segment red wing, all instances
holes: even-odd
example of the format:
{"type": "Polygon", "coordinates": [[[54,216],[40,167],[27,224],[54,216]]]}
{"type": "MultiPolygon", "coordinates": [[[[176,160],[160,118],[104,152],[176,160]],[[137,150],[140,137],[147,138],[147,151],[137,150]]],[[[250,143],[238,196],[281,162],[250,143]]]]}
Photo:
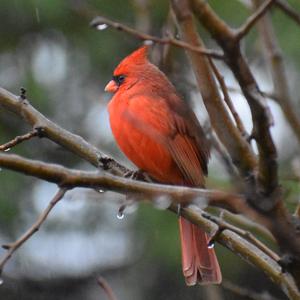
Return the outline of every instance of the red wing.
{"type": "Polygon", "coordinates": [[[167,147],[174,160],[181,172],[187,184],[195,186],[200,186],[204,185],[204,176],[207,172],[207,165],[208,155],[207,142],[200,126],[193,112],[185,110],[181,111],[186,115],[180,115],[178,112],[171,109],[165,99],[156,97],[137,96],[130,99],[126,117],[129,118],[132,124],[137,127],[152,139],[167,147]]]}

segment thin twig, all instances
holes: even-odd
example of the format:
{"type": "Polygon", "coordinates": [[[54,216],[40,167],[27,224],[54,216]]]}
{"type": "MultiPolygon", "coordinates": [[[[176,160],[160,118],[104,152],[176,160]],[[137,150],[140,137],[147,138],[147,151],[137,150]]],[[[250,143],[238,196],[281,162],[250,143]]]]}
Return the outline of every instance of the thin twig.
{"type": "Polygon", "coordinates": [[[288,3],[288,2],[281,0],[275,0],[275,2],[274,4],[276,5],[285,13],[299,25],[300,25],[300,13],[296,12],[288,3]]]}
{"type": "Polygon", "coordinates": [[[255,24],[267,11],[271,6],[272,5],[274,4],[275,0],[267,0],[263,2],[257,9],[246,21],[236,32],[236,39],[238,40],[242,39],[245,35],[247,35],[250,30],[255,24]]]}
{"type": "Polygon", "coordinates": [[[8,151],[13,147],[19,144],[24,141],[28,140],[39,135],[39,131],[37,129],[33,129],[33,130],[23,135],[15,137],[15,138],[8,142],[2,145],[0,145],[0,151],[8,151]]]}
{"type": "Polygon", "coordinates": [[[222,283],[222,287],[227,290],[241,297],[245,298],[249,300],[278,300],[278,298],[276,298],[270,295],[267,291],[260,293],[257,292],[249,289],[247,288],[242,287],[231,282],[223,279],[222,283]]]}
{"type": "MultiPolygon", "coordinates": [[[[259,33],[262,40],[264,53],[265,53],[266,61],[268,62],[271,69],[272,78],[273,80],[274,92],[277,98],[277,102],[280,106],[286,119],[293,131],[300,144],[300,120],[299,115],[293,104],[288,82],[288,78],[284,62],[282,51],[279,44],[278,39],[274,30],[272,22],[270,15],[267,14],[262,18],[258,24],[259,33]]],[[[255,6],[259,6],[260,1],[254,1],[255,6]]]]}
{"type": "MultiPolygon", "coordinates": [[[[236,127],[220,94],[212,71],[207,58],[199,55],[199,54],[192,51],[187,51],[187,54],[190,60],[204,104],[209,115],[212,126],[221,141],[226,148],[242,177],[252,177],[257,164],[257,160],[255,155],[248,143],[242,136],[238,129],[236,127]]],[[[198,33],[191,11],[187,7],[186,1],[175,1],[171,1],[183,40],[191,44],[202,47],[204,44],[198,33]]]]}
{"type": "Polygon", "coordinates": [[[253,232],[257,234],[263,238],[274,244],[275,242],[274,236],[270,233],[271,232],[258,223],[251,220],[243,215],[239,214],[233,214],[227,210],[223,210],[222,213],[222,217],[223,219],[231,224],[235,225],[237,227],[253,232]]]}
{"type": "Polygon", "coordinates": [[[105,279],[101,276],[97,278],[97,282],[99,286],[103,289],[109,300],[117,300],[117,299],[111,287],[105,279]]]}
{"type": "MultiPolygon", "coordinates": [[[[248,180],[248,182],[260,187],[258,188],[266,195],[270,195],[269,200],[263,203],[258,201],[252,204],[257,206],[258,209],[267,210],[271,210],[277,202],[280,195],[278,191],[278,169],[276,148],[269,127],[273,125],[273,118],[270,109],[267,104],[266,100],[262,95],[254,76],[240,48],[239,42],[236,38],[235,31],[228,26],[211,8],[207,1],[201,0],[190,0],[191,7],[195,15],[202,24],[211,34],[222,48],[226,57],[226,62],[234,74],[250,107],[253,123],[253,135],[257,141],[259,156],[259,161],[258,165],[259,169],[258,175],[255,180],[248,180]]],[[[256,190],[255,186],[250,186],[248,190],[256,190]]]]}
{"type": "Polygon", "coordinates": [[[90,25],[96,28],[104,24],[118,30],[123,31],[136,37],[139,39],[146,41],[151,41],[162,44],[171,44],[175,46],[197,52],[198,53],[209,56],[216,59],[224,59],[223,54],[216,50],[212,50],[206,49],[202,47],[195,46],[177,39],[171,37],[165,38],[161,38],[144,33],[125,25],[111,20],[102,16],[98,16],[91,21],[90,25]]]}
{"type": "MultiPolygon", "coordinates": [[[[267,255],[253,244],[247,241],[234,232],[230,230],[225,229],[218,235],[217,240],[220,244],[224,245],[228,248],[235,253],[237,251],[244,254],[248,253],[250,255],[241,255],[241,257],[249,263],[253,264],[258,267],[264,270],[266,274],[268,274],[273,281],[280,285],[279,283],[282,279],[283,281],[288,280],[293,280],[291,276],[287,273],[281,273],[281,267],[277,269],[277,275],[273,278],[274,264],[274,260],[267,255]],[[236,239],[240,239],[243,241],[243,245],[236,243],[236,239]]],[[[203,217],[202,213],[188,207],[181,210],[181,215],[188,219],[195,224],[201,223],[201,227],[208,233],[212,234],[217,230],[217,225],[211,221],[203,217]],[[210,224],[212,223],[215,225],[214,227],[210,224]]],[[[300,294],[296,287],[296,291],[292,286],[289,285],[282,289],[290,299],[299,300],[300,294]]],[[[176,213],[178,212],[177,207],[172,207],[176,213]]],[[[275,265],[278,265],[277,261],[275,265]]]]}
{"type": "MultiPolygon", "coordinates": [[[[272,92],[261,91],[261,94],[265,97],[276,102],[278,101],[277,96],[272,92]]],[[[242,95],[243,95],[243,91],[242,93],[241,89],[231,86],[227,86],[227,90],[230,92],[238,93],[242,95]]]]}
{"type": "Polygon", "coordinates": [[[226,84],[224,78],[220,73],[215,65],[211,59],[209,61],[213,71],[220,85],[224,98],[224,100],[228,107],[236,123],[237,127],[241,133],[243,137],[248,138],[248,135],[242,122],[233,104],[228,92],[226,84]]]}
{"type": "Polygon", "coordinates": [[[3,257],[0,262],[0,276],[3,271],[3,269],[8,260],[12,257],[13,253],[25,243],[31,236],[37,232],[46,219],[48,215],[53,208],[63,197],[67,190],[68,189],[62,188],[60,188],[48,205],[47,207],[38,218],[34,224],[20,237],[15,241],[12,243],[2,245],[2,248],[6,249],[7,251],[5,255],[3,257]]]}
{"type": "Polygon", "coordinates": [[[269,249],[266,245],[256,238],[253,234],[248,231],[239,228],[215,216],[213,216],[204,212],[204,213],[201,214],[206,218],[212,221],[218,225],[219,229],[219,231],[224,231],[222,230],[228,229],[236,233],[244,238],[250,242],[274,260],[278,262],[280,258],[276,253],[269,249]]]}

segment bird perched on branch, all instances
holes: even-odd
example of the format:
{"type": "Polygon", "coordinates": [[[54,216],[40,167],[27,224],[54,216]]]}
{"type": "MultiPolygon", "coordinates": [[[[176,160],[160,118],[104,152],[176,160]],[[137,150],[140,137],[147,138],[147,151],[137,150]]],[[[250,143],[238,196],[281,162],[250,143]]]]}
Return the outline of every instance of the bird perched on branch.
{"type": "MultiPolygon", "coordinates": [[[[114,94],[108,105],[111,129],[119,147],[130,160],[139,168],[155,180],[161,183],[197,187],[204,187],[207,170],[207,164],[209,157],[209,146],[202,129],[194,113],[177,94],[175,88],[164,74],[147,59],[148,46],[144,46],[138,49],[121,61],[114,71],[112,79],[106,86],[104,90],[114,94]]],[[[217,283],[221,283],[221,274],[219,266],[214,250],[208,247],[208,237],[203,230],[179,216],[179,222],[182,253],[182,268],[187,285],[217,283]]]]}

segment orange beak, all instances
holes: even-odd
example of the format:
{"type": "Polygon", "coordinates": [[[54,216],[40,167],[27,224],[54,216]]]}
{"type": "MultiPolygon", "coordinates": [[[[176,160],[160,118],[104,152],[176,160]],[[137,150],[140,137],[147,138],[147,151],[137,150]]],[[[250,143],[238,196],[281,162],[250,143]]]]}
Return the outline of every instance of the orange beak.
{"type": "Polygon", "coordinates": [[[114,93],[117,91],[118,87],[118,85],[114,82],[116,81],[113,80],[109,81],[104,90],[107,92],[114,93]]]}

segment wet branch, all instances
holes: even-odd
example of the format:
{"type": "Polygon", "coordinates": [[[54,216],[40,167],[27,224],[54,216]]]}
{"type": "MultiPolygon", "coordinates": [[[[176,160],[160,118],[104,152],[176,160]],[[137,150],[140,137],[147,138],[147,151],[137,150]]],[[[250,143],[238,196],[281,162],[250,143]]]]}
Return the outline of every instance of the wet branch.
{"type": "Polygon", "coordinates": [[[282,11],[299,25],[300,25],[300,13],[295,11],[288,3],[287,1],[279,0],[275,0],[275,5],[279,7],[282,11]]]}
{"type": "MultiPolygon", "coordinates": [[[[287,74],[286,69],[284,63],[282,51],[281,49],[273,27],[271,17],[267,14],[262,18],[258,24],[259,32],[263,43],[266,60],[271,69],[271,72],[273,81],[274,93],[276,96],[277,102],[280,106],[284,114],[286,119],[293,131],[300,144],[300,120],[299,115],[294,107],[291,95],[288,84],[287,74]]],[[[254,2],[255,6],[258,6],[261,1],[256,0],[252,2],[254,2]]]]}
{"type": "Polygon", "coordinates": [[[266,0],[268,1],[263,1],[263,2],[257,9],[236,32],[236,39],[239,40],[241,39],[248,34],[248,33],[255,24],[267,11],[275,2],[277,0],[266,0]]]}
{"type": "Polygon", "coordinates": [[[216,50],[212,50],[206,49],[202,47],[196,46],[190,44],[174,38],[170,37],[165,38],[161,38],[144,33],[125,25],[111,20],[101,16],[97,16],[99,17],[94,18],[90,24],[91,26],[96,28],[102,25],[106,25],[113,28],[127,33],[134,36],[139,39],[146,41],[152,41],[156,43],[165,44],[169,44],[196,52],[206,56],[209,56],[216,59],[224,59],[223,54],[216,50]]]}
{"type": "Polygon", "coordinates": [[[8,151],[12,148],[21,143],[24,141],[28,140],[39,135],[39,130],[35,129],[33,129],[33,130],[23,135],[15,137],[15,138],[8,142],[2,145],[0,145],[0,151],[8,151]]]}

